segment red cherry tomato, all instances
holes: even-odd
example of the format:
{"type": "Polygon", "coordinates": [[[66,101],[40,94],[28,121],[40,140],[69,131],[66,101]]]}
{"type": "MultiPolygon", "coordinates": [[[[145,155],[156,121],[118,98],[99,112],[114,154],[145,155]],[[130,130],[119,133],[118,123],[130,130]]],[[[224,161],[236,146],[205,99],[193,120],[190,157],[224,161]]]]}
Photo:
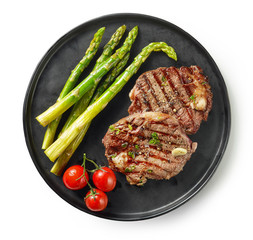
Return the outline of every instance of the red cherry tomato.
{"type": "MultiPolygon", "coordinates": [[[[84,176],[82,177],[84,169],[82,166],[78,165],[74,165],[74,166],[69,167],[65,172],[63,176],[63,181],[66,187],[72,190],[78,190],[84,188],[87,184],[86,180],[85,180],[84,176]]],[[[88,174],[89,173],[85,172],[85,176],[88,182],[89,179],[88,174]]]]}
{"type": "Polygon", "coordinates": [[[108,192],[113,190],[116,184],[116,177],[114,173],[110,168],[106,167],[102,167],[102,168],[95,171],[93,175],[93,182],[96,187],[101,190],[105,192],[108,192]]]}
{"type": "Polygon", "coordinates": [[[91,189],[86,195],[85,199],[85,203],[88,209],[90,209],[92,211],[101,211],[105,209],[108,203],[108,198],[106,194],[102,191],[98,189],[91,189]]]}

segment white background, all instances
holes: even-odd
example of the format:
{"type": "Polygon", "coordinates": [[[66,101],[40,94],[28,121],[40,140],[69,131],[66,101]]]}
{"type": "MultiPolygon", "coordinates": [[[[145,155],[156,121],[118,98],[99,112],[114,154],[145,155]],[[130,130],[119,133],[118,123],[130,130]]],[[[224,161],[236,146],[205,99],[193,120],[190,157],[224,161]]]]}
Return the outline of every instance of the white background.
{"type": "Polygon", "coordinates": [[[0,239],[85,239],[89,238],[96,239],[118,239],[122,238],[141,239],[161,238],[170,239],[252,239],[252,216],[253,212],[252,183],[253,170],[252,125],[252,101],[253,74],[251,73],[253,66],[252,8],[251,1],[224,1],[220,0],[204,1],[170,1],[166,0],[144,1],[112,1],[108,0],[98,1],[28,1],[1,1],[0,28],[1,108],[1,135],[1,149],[0,182],[1,186],[0,209],[0,239]],[[22,118],[23,102],[28,85],[35,67],[45,53],[60,37],[73,28],[82,23],[99,16],[118,12],[143,13],[162,18],[177,25],[195,37],[209,52],[217,64],[225,80],[229,92],[232,114],[232,126],[230,140],[225,155],[213,177],[208,183],[193,199],[174,211],[153,219],[136,222],[121,222],[102,219],[89,215],[76,209],[64,201],[53,192],[44,181],[37,171],[30,157],[24,139],[22,118]]]}

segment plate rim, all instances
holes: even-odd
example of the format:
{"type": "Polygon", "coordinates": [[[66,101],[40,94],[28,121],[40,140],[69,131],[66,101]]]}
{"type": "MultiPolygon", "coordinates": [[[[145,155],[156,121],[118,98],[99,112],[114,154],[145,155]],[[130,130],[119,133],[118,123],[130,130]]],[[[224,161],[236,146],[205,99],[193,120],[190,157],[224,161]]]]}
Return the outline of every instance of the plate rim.
{"type": "Polygon", "coordinates": [[[223,77],[217,65],[212,57],[206,49],[202,45],[202,44],[187,32],[176,25],[166,20],[150,15],[138,13],[114,13],[112,14],[103,15],[89,20],[80,24],[64,34],[48,49],[36,66],[28,85],[25,95],[23,106],[23,128],[25,140],[30,156],[38,172],[50,188],[59,196],[71,205],[84,212],[98,217],[112,220],[125,221],[135,221],[144,220],[160,216],[172,211],[186,203],[200,191],[204,187],[214,174],[220,163],[223,157],[227,147],[230,135],[231,127],[231,108],[227,88],[223,77]],[[36,158],[36,154],[30,138],[31,136],[31,123],[28,127],[28,124],[32,122],[26,120],[29,119],[29,106],[31,106],[31,101],[33,97],[40,75],[55,51],[63,45],[65,41],[70,39],[74,34],[78,34],[79,30],[88,25],[106,18],[112,18],[123,17],[121,16],[128,17],[147,18],[159,22],[161,22],[176,29],[176,30],[185,34],[205,52],[215,68],[215,71],[219,73],[219,75],[224,93],[223,97],[225,109],[224,118],[224,127],[222,137],[223,141],[221,141],[216,153],[220,153],[215,155],[213,163],[209,167],[199,181],[187,192],[173,203],[169,203],[173,206],[169,207],[163,206],[164,210],[160,211],[155,208],[153,214],[141,217],[137,217],[141,214],[139,214],[135,217],[129,217],[121,218],[123,217],[101,215],[100,213],[94,212],[89,212],[72,203],[69,199],[59,193],[56,187],[46,178],[46,174],[41,170],[36,158]]]}

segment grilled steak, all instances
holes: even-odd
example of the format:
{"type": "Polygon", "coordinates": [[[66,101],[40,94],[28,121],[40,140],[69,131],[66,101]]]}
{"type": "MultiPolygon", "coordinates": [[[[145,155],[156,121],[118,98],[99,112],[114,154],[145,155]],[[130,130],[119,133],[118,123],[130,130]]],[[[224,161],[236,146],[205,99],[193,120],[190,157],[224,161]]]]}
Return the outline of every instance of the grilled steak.
{"type": "Polygon", "coordinates": [[[205,122],[212,107],[212,94],[210,85],[208,83],[208,79],[202,73],[202,69],[197,66],[192,66],[190,67],[182,67],[178,69],[174,67],[167,68],[163,67],[143,73],[137,80],[135,85],[129,95],[132,102],[128,110],[130,114],[149,111],[166,113],[176,118],[187,134],[193,134],[197,132],[203,119],[205,122]]]}
{"type": "Polygon", "coordinates": [[[170,115],[158,112],[145,112],[130,115],[120,120],[116,123],[110,126],[106,134],[103,139],[103,143],[106,149],[105,154],[109,162],[110,167],[114,170],[125,174],[128,182],[134,185],[142,185],[149,179],[169,179],[180,172],[195,150],[197,146],[197,143],[193,143],[187,136],[175,118],[170,116],[170,115]]]}

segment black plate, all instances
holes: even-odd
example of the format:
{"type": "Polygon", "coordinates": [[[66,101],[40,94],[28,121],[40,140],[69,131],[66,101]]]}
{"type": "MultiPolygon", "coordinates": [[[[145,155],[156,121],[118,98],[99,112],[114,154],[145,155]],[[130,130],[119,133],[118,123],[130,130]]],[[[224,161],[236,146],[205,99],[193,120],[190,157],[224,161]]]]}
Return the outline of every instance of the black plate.
{"type": "MultiPolygon", "coordinates": [[[[198,192],[212,176],[220,161],[225,150],[229,136],[230,128],[230,109],[227,91],[224,81],[220,72],[214,61],[205,49],[196,40],[183,30],[168,22],[154,17],[137,14],[115,14],[98,18],[82,24],[66,34],[52,46],[39,63],[32,77],[25,97],[23,117],[25,137],[30,154],[40,174],[51,188],[62,198],[74,206],[83,211],[100,217],[117,220],[139,220],[154,217],[170,211],[183,204],[198,192]],[[107,163],[104,153],[104,147],[101,141],[109,125],[128,115],[127,109],[130,104],[128,93],[133,86],[137,77],[143,72],[163,66],[182,66],[199,65],[209,78],[213,93],[213,107],[207,122],[203,122],[199,131],[189,138],[198,143],[198,148],[181,173],[168,181],[160,181],[150,180],[142,187],[130,186],[122,174],[117,173],[117,186],[112,192],[108,193],[109,201],[108,207],[102,212],[91,212],[86,208],[83,199],[88,188],[74,192],[65,188],[60,177],[55,176],[49,172],[53,164],[45,155],[41,149],[42,142],[45,130],[34,118],[55,102],[70,72],[82,57],[94,34],[100,27],[105,26],[106,30],[97,57],[101,52],[103,46],[117,28],[123,24],[127,25],[128,31],[138,24],[139,34],[131,51],[130,63],[143,47],[154,41],[164,41],[175,48],[178,56],[178,62],[169,59],[163,52],[153,53],[142,66],[137,73],[123,89],[94,120],[84,140],[75,153],[68,166],[82,162],[82,156],[84,152],[91,158],[103,165],[107,163]]],[[[94,60],[86,72],[90,71],[93,66],[94,60]]]]}

